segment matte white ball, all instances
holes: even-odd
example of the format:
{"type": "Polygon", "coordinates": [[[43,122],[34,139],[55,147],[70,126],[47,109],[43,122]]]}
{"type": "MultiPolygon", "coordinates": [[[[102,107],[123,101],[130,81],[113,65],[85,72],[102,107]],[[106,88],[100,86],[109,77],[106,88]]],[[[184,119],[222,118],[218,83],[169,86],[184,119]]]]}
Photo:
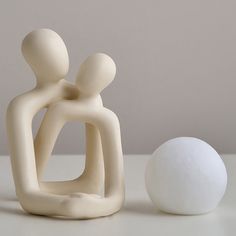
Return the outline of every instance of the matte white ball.
{"type": "Polygon", "coordinates": [[[225,166],[222,160],[216,151],[208,144],[200,139],[189,137],[179,137],[168,141],[161,145],[153,154],[147,165],[145,177],[147,191],[152,201],[156,207],[165,212],[176,214],[183,214],[190,215],[206,213],[214,209],[219,203],[225,193],[227,182],[227,174],[225,166]]]}

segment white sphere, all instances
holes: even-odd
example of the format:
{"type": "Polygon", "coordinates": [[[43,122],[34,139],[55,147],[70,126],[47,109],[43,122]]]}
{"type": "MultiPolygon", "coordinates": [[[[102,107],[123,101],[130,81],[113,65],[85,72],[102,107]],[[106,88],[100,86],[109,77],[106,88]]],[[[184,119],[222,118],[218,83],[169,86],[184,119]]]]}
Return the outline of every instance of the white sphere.
{"type": "Polygon", "coordinates": [[[206,213],[214,209],[219,203],[225,193],[227,182],[227,174],[225,166],[222,160],[216,151],[208,144],[200,139],[189,137],[179,137],[168,141],[161,145],[153,154],[147,165],[145,178],[147,191],[152,201],[156,207],[165,212],[176,214],[183,214],[190,215],[206,213]]]}

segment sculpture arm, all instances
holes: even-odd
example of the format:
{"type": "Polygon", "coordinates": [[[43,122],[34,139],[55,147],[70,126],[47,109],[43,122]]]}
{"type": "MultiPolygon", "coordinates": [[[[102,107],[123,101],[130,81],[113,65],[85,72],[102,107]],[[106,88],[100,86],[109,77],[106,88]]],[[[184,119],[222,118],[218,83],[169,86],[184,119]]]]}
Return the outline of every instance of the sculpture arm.
{"type": "Polygon", "coordinates": [[[111,197],[117,194],[121,195],[122,198],[124,194],[124,180],[123,159],[122,146],[121,141],[120,126],[118,118],[115,113],[105,108],[104,107],[102,114],[98,120],[98,124],[101,136],[103,152],[104,156],[105,176],[106,176],[105,181],[105,197],[111,197]]]}
{"type": "Polygon", "coordinates": [[[30,91],[13,99],[10,103],[7,110],[7,114],[6,118],[7,124],[8,137],[13,174],[14,179],[16,187],[16,192],[19,193],[22,191],[26,191],[30,189],[37,189],[38,185],[37,176],[35,167],[34,152],[33,143],[33,139],[31,127],[32,122],[33,114],[37,108],[35,106],[33,109],[32,98],[37,94],[33,91],[30,91]]]}
{"type": "Polygon", "coordinates": [[[63,210],[61,207],[62,203],[66,198],[66,196],[60,196],[43,192],[40,191],[37,176],[32,130],[32,120],[34,116],[41,108],[46,106],[52,99],[53,91],[48,94],[35,89],[17,97],[11,101],[8,107],[6,116],[8,136],[13,176],[16,189],[16,193],[19,199],[21,206],[27,211],[34,214],[51,215],[63,215],[63,210]]]}
{"type": "Polygon", "coordinates": [[[105,173],[105,197],[100,197],[88,194],[75,194],[75,197],[69,200],[64,202],[65,213],[76,218],[90,218],[109,215],[114,213],[120,209],[123,203],[124,199],[124,182],[123,159],[122,148],[120,134],[120,128],[118,119],[115,114],[111,111],[105,108],[102,109],[89,111],[85,109],[78,112],[78,111],[71,115],[75,118],[82,121],[86,121],[92,124],[98,128],[101,136],[104,159],[105,173]]]}

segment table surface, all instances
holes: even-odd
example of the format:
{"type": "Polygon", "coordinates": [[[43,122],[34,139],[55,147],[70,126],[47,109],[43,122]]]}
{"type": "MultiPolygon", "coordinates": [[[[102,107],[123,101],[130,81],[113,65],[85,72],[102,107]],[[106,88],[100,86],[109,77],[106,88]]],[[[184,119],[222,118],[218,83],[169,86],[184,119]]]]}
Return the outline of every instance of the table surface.
{"type": "MultiPolygon", "coordinates": [[[[124,158],[125,167],[126,189],[126,198],[125,203],[120,212],[111,216],[89,220],[71,220],[59,219],[30,215],[23,211],[18,202],[15,193],[11,170],[9,157],[5,156],[0,156],[0,235],[12,235],[25,236],[32,235],[37,236],[58,235],[56,236],[64,235],[68,236],[73,235],[94,235],[98,236],[103,235],[136,235],[156,235],[164,236],[173,235],[189,236],[202,235],[213,236],[225,235],[230,236],[236,235],[236,155],[221,155],[224,161],[228,172],[228,184],[226,193],[218,208],[209,214],[193,216],[182,216],[166,214],[155,209],[149,199],[145,189],[144,176],[145,168],[149,155],[126,155],[124,158]]],[[[84,160],[83,156],[68,156],[53,156],[50,162],[45,175],[47,179],[65,179],[77,177],[82,172],[84,165],[84,160]]]]}

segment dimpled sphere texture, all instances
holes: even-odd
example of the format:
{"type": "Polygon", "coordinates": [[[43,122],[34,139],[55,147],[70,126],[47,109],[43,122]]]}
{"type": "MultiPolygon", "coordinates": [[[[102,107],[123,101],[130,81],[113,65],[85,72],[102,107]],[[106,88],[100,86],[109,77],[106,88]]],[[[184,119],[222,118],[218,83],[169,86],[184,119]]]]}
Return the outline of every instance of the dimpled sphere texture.
{"type": "Polygon", "coordinates": [[[225,166],[221,158],[215,150],[208,144],[200,139],[189,137],[179,137],[168,141],[161,145],[153,154],[147,165],[145,177],[147,191],[152,201],[157,208],[168,213],[190,215],[207,213],[215,208],[219,203],[225,193],[227,182],[227,174],[225,166]]]}

